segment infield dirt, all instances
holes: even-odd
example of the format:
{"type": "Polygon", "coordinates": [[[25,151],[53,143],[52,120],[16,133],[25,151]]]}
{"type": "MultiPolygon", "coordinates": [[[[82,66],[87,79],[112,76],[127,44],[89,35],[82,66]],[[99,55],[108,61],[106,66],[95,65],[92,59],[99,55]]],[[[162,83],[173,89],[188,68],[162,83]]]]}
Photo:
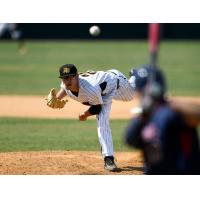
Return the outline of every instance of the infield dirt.
{"type": "Polygon", "coordinates": [[[110,175],[112,174],[119,175],[143,174],[143,165],[139,151],[135,153],[129,152],[117,152],[116,155],[118,170],[117,172],[109,172],[103,169],[103,161],[100,152],[96,152],[88,151],[90,152],[62,151],[61,152],[55,151],[50,152],[18,152],[4,153],[0,153],[0,174],[19,175],[110,175]]]}

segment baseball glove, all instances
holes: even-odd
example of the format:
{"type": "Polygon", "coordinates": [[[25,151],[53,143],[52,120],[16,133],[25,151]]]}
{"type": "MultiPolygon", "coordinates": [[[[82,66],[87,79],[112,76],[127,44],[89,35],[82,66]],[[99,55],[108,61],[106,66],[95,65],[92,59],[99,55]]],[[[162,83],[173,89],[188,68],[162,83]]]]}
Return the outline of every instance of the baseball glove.
{"type": "Polygon", "coordinates": [[[47,106],[51,107],[51,108],[55,109],[59,108],[59,109],[63,108],[68,100],[61,100],[57,98],[56,97],[56,93],[57,93],[55,88],[54,88],[50,90],[49,94],[46,99],[47,101],[47,106]]]}

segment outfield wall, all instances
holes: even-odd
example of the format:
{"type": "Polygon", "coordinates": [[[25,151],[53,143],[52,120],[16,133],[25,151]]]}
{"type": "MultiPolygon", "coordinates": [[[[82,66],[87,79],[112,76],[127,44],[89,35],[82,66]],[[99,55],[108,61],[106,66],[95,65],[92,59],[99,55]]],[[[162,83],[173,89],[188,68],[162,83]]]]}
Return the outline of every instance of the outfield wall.
{"type": "MultiPolygon", "coordinates": [[[[89,27],[95,24],[87,23],[25,23],[23,24],[19,24],[19,28],[23,31],[25,38],[30,39],[95,39],[88,33],[89,27]]],[[[98,39],[143,39],[147,38],[148,30],[148,24],[146,23],[102,23],[98,24],[101,28],[102,32],[98,39]]],[[[163,29],[162,34],[163,39],[200,39],[200,24],[196,23],[169,23],[167,24],[162,24],[163,29]]],[[[5,38],[9,38],[8,34],[5,38]]]]}

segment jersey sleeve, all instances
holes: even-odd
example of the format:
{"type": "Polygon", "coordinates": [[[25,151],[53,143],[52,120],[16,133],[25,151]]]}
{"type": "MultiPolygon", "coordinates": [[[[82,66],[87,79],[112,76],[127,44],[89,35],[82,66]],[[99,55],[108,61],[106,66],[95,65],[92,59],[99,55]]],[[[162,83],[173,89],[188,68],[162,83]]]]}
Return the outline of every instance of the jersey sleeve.
{"type": "Polygon", "coordinates": [[[61,82],[60,87],[63,89],[65,89],[65,87],[62,81],[61,82]]]}
{"type": "Polygon", "coordinates": [[[68,90],[66,88],[63,82],[61,80],[60,88],[64,90],[69,97],[70,95],[70,94],[68,90]]]}

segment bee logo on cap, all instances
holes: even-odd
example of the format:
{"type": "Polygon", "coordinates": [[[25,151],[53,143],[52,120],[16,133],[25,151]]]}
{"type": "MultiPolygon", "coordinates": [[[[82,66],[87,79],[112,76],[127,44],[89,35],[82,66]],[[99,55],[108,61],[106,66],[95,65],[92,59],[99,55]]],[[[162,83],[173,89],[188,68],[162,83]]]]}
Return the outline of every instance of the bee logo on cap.
{"type": "Polygon", "coordinates": [[[69,73],[70,72],[70,68],[63,68],[63,73],[69,73]]]}

